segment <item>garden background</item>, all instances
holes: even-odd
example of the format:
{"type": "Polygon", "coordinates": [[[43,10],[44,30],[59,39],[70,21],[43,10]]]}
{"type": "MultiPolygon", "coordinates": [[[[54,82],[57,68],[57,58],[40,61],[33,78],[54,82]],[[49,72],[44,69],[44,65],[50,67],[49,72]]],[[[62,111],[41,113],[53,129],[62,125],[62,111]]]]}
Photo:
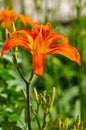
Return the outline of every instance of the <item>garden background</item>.
{"type": "MultiPolygon", "coordinates": [[[[48,0],[0,0],[0,10],[2,10],[8,7],[14,9],[16,14],[17,13],[22,13],[26,15],[31,17],[34,21],[39,22],[44,24],[48,22],[51,22],[52,28],[52,30],[56,31],[63,35],[63,36],[67,36],[69,39],[69,43],[78,49],[80,53],[81,57],[81,66],[79,66],[75,63],[66,58],[56,54],[57,55],[47,56],[45,60],[44,71],[43,76],[40,77],[34,76],[33,82],[31,87],[31,91],[32,91],[33,86],[37,88],[38,92],[42,92],[43,90],[47,90],[48,93],[52,87],[56,87],[56,94],[54,103],[51,115],[52,119],[53,120],[51,124],[55,130],[54,125],[58,125],[55,121],[60,118],[64,121],[68,117],[70,121],[69,123],[71,127],[71,125],[79,114],[81,119],[84,123],[84,130],[86,130],[86,1],[82,0],[48,0]]],[[[21,89],[24,88],[24,83],[23,83],[12,62],[12,58],[10,54],[8,52],[2,59],[0,56],[0,130],[2,130],[1,124],[5,124],[6,122],[10,122],[16,124],[20,116],[19,115],[23,116],[24,111],[25,103],[22,96],[21,89]]],[[[18,62],[20,64],[24,74],[25,74],[26,78],[31,70],[31,54],[21,48],[20,47],[18,62]]],[[[4,30],[0,25],[0,51],[3,44],[4,34],[4,30]]],[[[21,22],[18,26],[18,27],[22,27],[22,23],[21,22]]],[[[31,97],[33,96],[33,93],[31,92],[31,97]]],[[[31,98],[33,103],[33,98],[31,98]]],[[[35,124],[35,121],[32,123],[35,124]]]]}

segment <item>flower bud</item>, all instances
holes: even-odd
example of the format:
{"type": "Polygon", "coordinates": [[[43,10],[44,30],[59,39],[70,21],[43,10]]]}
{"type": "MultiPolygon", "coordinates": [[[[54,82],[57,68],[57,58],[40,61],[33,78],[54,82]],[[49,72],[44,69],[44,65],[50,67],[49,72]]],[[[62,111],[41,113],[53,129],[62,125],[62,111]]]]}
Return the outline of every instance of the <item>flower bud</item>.
{"type": "Polygon", "coordinates": [[[58,124],[59,122],[59,130],[63,129],[62,128],[62,123],[60,118],[58,124]]]}
{"type": "Polygon", "coordinates": [[[53,87],[53,88],[50,95],[51,99],[51,105],[52,107],[55,97],[55,87],[53,87]]]}
{"type": "Polygon", "coordinates": [[[27,103],[27,94],[26,93],[23,89],[21,91],[24,99],[27,103]]]}
{"type": "Polygon", "coordinates": [[[45,92],[44,90],[42,95],[45,97],[47,93],[46,89],[45,92]]]}
{"type": "Polygon", "coordinates": [[[12,25],[11,30],[13,32],[17,31],[16,30],[16,28],[14,22],[11,22],[11,27],[12,25]]]}
{"type": "Polygon", "coordinates": [[[83,130],[83,122],[81,122],[79,126],[79,130],[83,130]]]}
{"type": "Polygon", "coordinates": [[[36,88],[33,89],[34,95],[34,97],[37,103],[39,102],[38,93],[36,89],[36,88]]]}
{"type": "Polygon", "coordinates": [[[69,118],[65,119],[64,123],[63,126],[64,124],[64,129],[67,130],[68,128],[68,119],[69,118]]]}
{"type": "Polygon", "coordinates": [[[78,129],[80,122],[80,116],[77,116],[77,118],[75,122],[76,129],[78,129]]]}
{"type": "Polygon", "coordinates": [[[47,102],[45,97],[43,95],[42,99],[44,106],[46,103],[47,102]]]}

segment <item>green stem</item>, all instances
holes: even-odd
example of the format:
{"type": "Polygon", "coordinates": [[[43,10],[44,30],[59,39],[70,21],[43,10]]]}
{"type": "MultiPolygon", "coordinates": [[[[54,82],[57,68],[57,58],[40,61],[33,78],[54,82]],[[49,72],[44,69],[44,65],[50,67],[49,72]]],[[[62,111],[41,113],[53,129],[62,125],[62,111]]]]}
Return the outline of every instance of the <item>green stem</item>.
{"type": "Polygon", "coordinates": [[[24,82],[27,83],[26,79],[24,78],[23,74],[20,69],[18,65],[17,60],[15,55],[13,55],[13,61],[17,69],[17,70],[19,73],[24,82]]]}
{"type": "Polygon", "coordinates": [[[37,113],[38,115],[39,108],[39,104],[37,102],[37,113]]]}
{"type": "Polygon", "coordinates": [[[38,114],[39,108],[39,104],[37,102],[37,109],[35,111],[32,106],[31,108],[32,112],[36,119],[38,126],[39,130],[41,130],[41,126],[38,114]]]}
{"type": "Polygon", "coordinates": [[[41,128],[38,116],[36,116],[37,123],[39,128],[39,130],[41,130],[41,128]]]}
{"type": "Polygon", "coordinates": [[[36,118],[39,129],[40,130],[41,130],[41,127],[38,115],[39,108],[39,104],[37,102],[37,108],[35,116],[36,118]]]}
{"type": "Polygon", "coordinates": [[[29,87],[31,83],[32,79],[34,75],[33,70],[29,79],[30,80],[26,80],[24,77],[24,76],[19,67],[17,61],[15,54],[13,56],[13,61],[22,79],[26,84],[26,88],[27,98],[27,111],[28,125],[28,130],[31,130],[31,124],[30,111],[30,93],[29,90],[30,92],[29,88],[31,87],[29,87]]]}
{"type": "Polygon", "coordinates": [[[46,126],[47,122],[46,123],[46,118],[47,114],[45,113],[44,112],[44,117],[43,121],[42,130],[44,130],[46,126]]]}
{"type": "Polygon", "coordinates": [[[27,114],[28,126],[28,130],[31,130],[31,124],[30,111],[30,98],[29,89],[29,85],[27,81],[26,85],[26,89],[27,97],[27,114]]]}
{"type": "Polygon", "coordinates": [[[41,127],[38,115],[37,113],[33,111],[34,116],[35,115],[38,126],[39,130],[41,130],[41,127]]]}
{"type": "Polygon", "coordinates": [[[34,75],[33,72],[32,72],[30,77],[28,81],[26,83],[26,87],[27,99],[27,112],[28,124],[28,130],[31,130],[31,124],[30,111],[30,89],[29,91],[30,87],[28,86],[30,86],[32,79],[34,75]]]}

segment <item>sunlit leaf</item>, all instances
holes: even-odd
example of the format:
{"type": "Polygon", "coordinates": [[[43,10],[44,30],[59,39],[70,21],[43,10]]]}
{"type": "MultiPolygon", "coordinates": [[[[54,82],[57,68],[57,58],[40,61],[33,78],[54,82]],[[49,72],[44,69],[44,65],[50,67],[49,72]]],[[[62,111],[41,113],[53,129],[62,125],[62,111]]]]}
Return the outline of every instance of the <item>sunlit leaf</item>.
{"type": "Polygon", "coordinates": [[[25,128],[25,123],[26,125],[25,120],[25,109],[23,109],[20,115],[19,119],[17,123],[17,127],[18,126],[23,129],[25,128]]]}

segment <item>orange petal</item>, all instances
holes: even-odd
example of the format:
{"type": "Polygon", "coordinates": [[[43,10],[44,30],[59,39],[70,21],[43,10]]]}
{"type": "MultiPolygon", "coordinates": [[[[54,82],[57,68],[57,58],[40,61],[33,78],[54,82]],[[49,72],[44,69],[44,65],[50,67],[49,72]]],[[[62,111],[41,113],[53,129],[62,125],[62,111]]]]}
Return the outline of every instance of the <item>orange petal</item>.
{"type": "Polygon", "coordinates": [[[77,49],[73,47],[70,45],[65,44],[63,43],[64,44],[59,44],[50,49],[50,51],[46,54],[53,54],[57,53],[62,55],[70,59],[71,60],[76,62],[80,65],[81,64],[80,61],[80,55],[77,49]]]}
{"type": "Polygon", "coordinates": [[[52,33],[47,37],[46,41],[46,45],[48,42],[50,47],[51,46],[58,42],[58,41],[62,39],[62,36],[60,34],[56,33],[52,33]]]}
{"type": "Polygon", "coordinates": [[[27,16],[26,16],[23,14],[17,14],[16,16],[20,18],[20,19],[26,27],[27,24],[33,25],[33,22],[31,18],[27,16]]]}
{"type": "Polygon", "coordinates": [[[35,52],[34,51],[32,58],[32,62],[33,70],[36,75],[41,76],[43,72],[44,62],[44,56],[45,58],[44,54],[39,54],[35,52]]]}
{"type": "Polygon", "coordinates": [[[21,37],[16,35],[15,36],[11,36],[8,40],[6,40],[2,48],[1,56],[2,55],[3,57],[4,53],[5,53],[13,47],[20,45],[21,46],[25,49],[31,51],[31,49],[29,45],[28,41],[27,41],[21,37]]]}
{"type": "Polygon", "coordinates": [[[36,23],[34,23],[32,27],[32,32],[40,33],[39,32],[42,34],[44,40],[49,34],[50,32],[50,25],[51,27],[50,23],[48,23],[45,25],[40,24],[36,23]]]}
{"type": "Polygon", "coordinates": [[[66,37],[62,37],[63,44],[68,44],[69,42],[68,38],[66,37]]]}
{"type": "Polygon", "coordinates": [[[31,33],[29,30],[22,28],[24,29],[21,29],[18,31],[17,32],[22,35],[25,40],[29,43],[31,43],[28,45],[32,48],[34,43],[32,34],[31,33]]]}
{"type": "Polygon", "coordinates": [[[44,40],[44,45],[43,45],[41,50],[45,53],[47,53],[50,49],[51,48],[56,46],[56,42],[58,42],[62,37],[60,34],[56,33],[51,33],[53,34],[49,34],[49,35],[45,41],[44,40]]]}

